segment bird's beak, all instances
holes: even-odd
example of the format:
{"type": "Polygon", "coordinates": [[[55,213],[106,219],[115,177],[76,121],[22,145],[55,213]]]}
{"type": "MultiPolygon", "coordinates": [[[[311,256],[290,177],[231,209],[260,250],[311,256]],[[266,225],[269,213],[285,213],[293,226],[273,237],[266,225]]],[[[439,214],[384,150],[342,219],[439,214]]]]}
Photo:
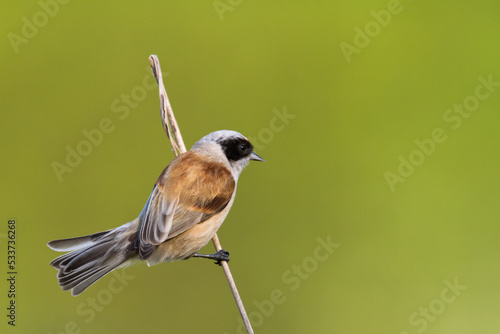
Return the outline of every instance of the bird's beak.
{"type": "Polygon", "coordinates": [[[255,153],[253,151],[250,157],[250,160],[265,162],[265,160],[255,153]]]}

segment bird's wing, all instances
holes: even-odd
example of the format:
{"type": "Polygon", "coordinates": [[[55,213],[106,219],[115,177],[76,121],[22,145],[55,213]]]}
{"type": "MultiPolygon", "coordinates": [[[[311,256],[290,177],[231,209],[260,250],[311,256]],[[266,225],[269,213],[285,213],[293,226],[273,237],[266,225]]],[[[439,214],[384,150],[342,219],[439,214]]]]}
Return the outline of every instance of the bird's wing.
{"type": "Polygon", "coordinates": [[[160,244],[167,240],[176,236],[224,209],[230,201],[235,189],[236,184],[232,175],[228,169],[216,162],[200,162],[195,153],[188,152],[178,157],[163,171],[157,182],[141,216],[141,223],[138,236],[139,244],[139,251],[142,259],[147,259],[152,253],[155,246],[160,244]]]}

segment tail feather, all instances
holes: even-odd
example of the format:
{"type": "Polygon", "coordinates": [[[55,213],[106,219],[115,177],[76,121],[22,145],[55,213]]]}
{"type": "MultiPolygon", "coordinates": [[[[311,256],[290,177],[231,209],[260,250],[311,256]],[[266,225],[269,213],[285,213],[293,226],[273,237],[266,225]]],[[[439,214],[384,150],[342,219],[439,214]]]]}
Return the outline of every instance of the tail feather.
{"type": "Polygon", "coordinates": [[[63,275],[57,278],[59,278],[59,282],[62,287],[64,291],[70,290],[75,286],[82,282],[84,280],[91,276],[93,273],[93,271],[81,271],[83,272],[72,273],[69,275],[63,275]]]}
{"type": "Polygon", "coordinates": [[[57,276],[59,284],[64,291],[71,290],[73,296],[79,295],[95,282],[113,270],[123,265],[132,257],[136,255],[128,252],[130,235],[135,233],[134,229],[128,229],[128,224],[115,229],[97,233],[91,235],[74,238],[55,240],[48,243],[48,245],[51,249],[59,251],[70,251],[69,253],[62,255],[51,261],[50,265],[59,271],[57,276]]]}
{"type": "Polygon", "coordinates": [[[72,295],[77,295],[74,290],[75,287],[80,286],[85,286],[84,290],[104,275],[102,275],[95,279],[90,283],[89,279],[106,269],[106,274],[115,268],[106,267],[100,268],[102,267],[97,267],[90,270],[74,274],[71,276],[65,276],[60,279],[60,284],[64,292],[65,291],[72,290],[72,295]]]}
{"type": "Polygon", "coordinates": [[[84,291],[91,285],[98,280],[113,270],[117,268],[115,267],[105,267],[96,271],[90,276],[74,286],[72,289],[72,296],[76,296],[80,294],[84,291]]]}
{"type": "Polygon", "coordinates": [[[70,253],[67,253],[67,254],[59,256],[50,262],[50,265],[56,269],[59,269],[64,266],[73,258],[74,254],[70,253]]]}
{"type": "Polygon", "coordinates": [[[68,273],[73,271],[88,264],[92,264],[97,260],[103,257],[104,254],[110,249],[112,245],[112,241],[108,241],[100,243],[91,246],[84,250],[83,250],[68,262],[63,269],[63,273],[68,273]]]}
{"type": "Polygon", "coordinates": [[[46,245],[50,248],[56,251],[72,251],[87,246],[91,245],[98,240],[113,230],[109,230],[107,231],[100,232],[90,235],[72,238],[55,240],[51,241],[46,245]]]}

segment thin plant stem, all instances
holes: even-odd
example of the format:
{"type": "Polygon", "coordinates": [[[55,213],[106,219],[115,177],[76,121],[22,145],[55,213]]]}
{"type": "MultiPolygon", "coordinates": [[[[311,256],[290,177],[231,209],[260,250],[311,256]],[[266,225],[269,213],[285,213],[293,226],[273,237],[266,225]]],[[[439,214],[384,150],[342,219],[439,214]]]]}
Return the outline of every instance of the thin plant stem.
{"type": "MultiPolygon", "coordinates": [[[[161,116],[164,128],[172,146],[175,156],[187,152],[177,123],[164,86],[160,64],[157,55],[150,55],[149,59],[153,73],[159,86],[159,92],[161,111],[161,116]]],[[[227,261],[221,261],[222,267],[243,321],[248,334],[252,334],[254,333],[250,322],[230,270],[227,261]]],[[[212,241],[217,251],[222,249],[219,239],[216,233],[213,237],[212,241]]]]}

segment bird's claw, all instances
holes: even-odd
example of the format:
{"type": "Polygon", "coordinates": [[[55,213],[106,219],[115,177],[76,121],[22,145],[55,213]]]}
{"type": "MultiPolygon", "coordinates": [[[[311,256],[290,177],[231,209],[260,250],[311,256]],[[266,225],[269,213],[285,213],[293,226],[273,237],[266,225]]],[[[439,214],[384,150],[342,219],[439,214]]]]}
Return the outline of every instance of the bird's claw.
{"type": "Polygon", "coordinates": [[[223,249],[222,249],[217,252],[218,253],[213,254],[213,259],[217,261],[214,263],[220,266],[223,264],[220,262],[224,261],[229,262],[230,260],[229,256],[229,252],[223,249]]]}

